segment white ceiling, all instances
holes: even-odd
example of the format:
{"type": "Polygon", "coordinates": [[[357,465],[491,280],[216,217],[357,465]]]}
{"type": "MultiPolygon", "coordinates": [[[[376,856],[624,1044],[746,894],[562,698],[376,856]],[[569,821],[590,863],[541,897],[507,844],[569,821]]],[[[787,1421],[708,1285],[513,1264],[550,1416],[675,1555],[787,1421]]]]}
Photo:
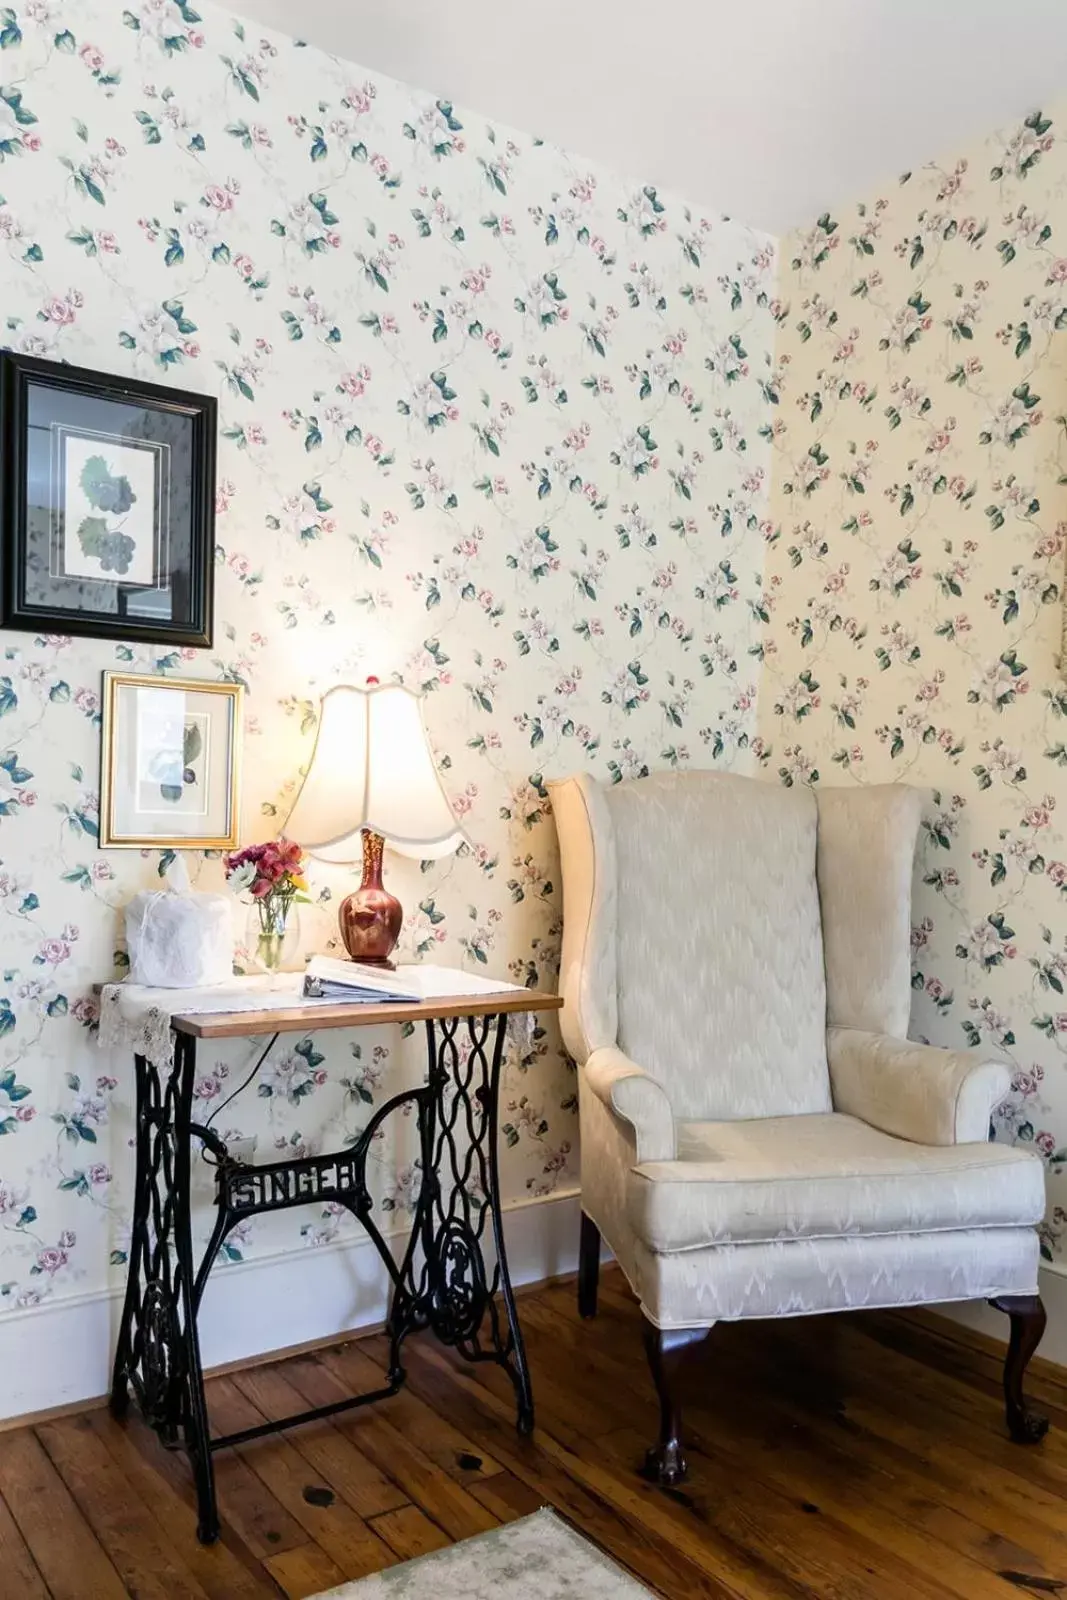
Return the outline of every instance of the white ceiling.
{"type": "Polygon", "coordinates": [[[328,50],[520,129],[539,134],[628,176],[675,189],[693,201],[777,234],[894,177],[902,170],[943,155],[1067,92],[1067,3],[1063,0],[746,0],[490,0],[300,0],[236,0],[231,9],[328,50]]]}

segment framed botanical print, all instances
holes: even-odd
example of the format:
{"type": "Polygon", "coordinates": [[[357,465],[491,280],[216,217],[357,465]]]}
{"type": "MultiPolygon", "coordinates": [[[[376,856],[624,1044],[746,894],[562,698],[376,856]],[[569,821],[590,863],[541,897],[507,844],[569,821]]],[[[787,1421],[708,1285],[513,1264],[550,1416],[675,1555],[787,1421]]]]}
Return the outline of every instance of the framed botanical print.
{"type": "Polygon", "coordinates": [[[0,625],[4,628],[208,647],[212,642],[215,474],[217,401],[212,397],[0,351],[0,625]]]}
{"type": "Polygon", "coordinates": [[[237,846],[239,813],[239,776],[243,688],[237,684],[108,672],[104,673],[100,826],[101,848],[233,849],[237,846]]]}

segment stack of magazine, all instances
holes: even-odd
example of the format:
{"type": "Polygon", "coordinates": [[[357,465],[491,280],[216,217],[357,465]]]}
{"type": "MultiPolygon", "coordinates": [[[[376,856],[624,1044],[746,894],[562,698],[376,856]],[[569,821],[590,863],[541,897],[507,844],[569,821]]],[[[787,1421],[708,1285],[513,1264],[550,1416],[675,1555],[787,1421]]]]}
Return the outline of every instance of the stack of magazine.
{"type": "Polygon", "coordinates": [[[303,990],[305,998],[328,999],[351,1003],[412,1003],[422,998],[417,988],[405,983],[396,973],[386,968],[322,956],[312,956],[308,961],[304,977],[303,990]]]}

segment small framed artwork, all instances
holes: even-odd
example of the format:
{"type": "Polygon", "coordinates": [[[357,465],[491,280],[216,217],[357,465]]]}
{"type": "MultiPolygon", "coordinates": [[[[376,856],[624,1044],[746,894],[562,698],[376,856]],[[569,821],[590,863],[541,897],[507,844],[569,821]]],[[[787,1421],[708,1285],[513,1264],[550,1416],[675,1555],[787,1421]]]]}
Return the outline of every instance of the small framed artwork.
{"type": "Polygon", "coordinates": [[[237,847],[239,811],[239,774],[243,688],[236,684],[108,672],[104,674],[100,825],[101,848],[231,849],[237,847]]]}
{"type": "Polygon", "coordinates": [[[0,351],[0,627],[124,640],[207,646],[212,644],[215,475],[217,401],[212,397],[0,351]]]}

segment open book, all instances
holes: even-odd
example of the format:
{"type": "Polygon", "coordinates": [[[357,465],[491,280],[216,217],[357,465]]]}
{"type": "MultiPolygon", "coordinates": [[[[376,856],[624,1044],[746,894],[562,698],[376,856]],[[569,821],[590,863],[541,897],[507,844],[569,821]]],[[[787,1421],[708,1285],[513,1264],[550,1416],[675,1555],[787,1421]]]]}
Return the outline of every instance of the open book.
{"type": "Polygon", "coordinates": [[[303,991],[306,998],[335,999],[340,1002],[370,1003],[414,1002],[422,998],[418,991],[398,978],[396,973],[383,968],[317,955],[308,960],[304,978],[303,991]]]}
{"type": "Polygon", "coordinates": [[[304,997],[356,1003],[382,1003],[478,997],[518,991],[521,986],[458,970],[425,963],[403,965],[395,971],[315,954],[308,960],[303,987],[304,997]]]}

